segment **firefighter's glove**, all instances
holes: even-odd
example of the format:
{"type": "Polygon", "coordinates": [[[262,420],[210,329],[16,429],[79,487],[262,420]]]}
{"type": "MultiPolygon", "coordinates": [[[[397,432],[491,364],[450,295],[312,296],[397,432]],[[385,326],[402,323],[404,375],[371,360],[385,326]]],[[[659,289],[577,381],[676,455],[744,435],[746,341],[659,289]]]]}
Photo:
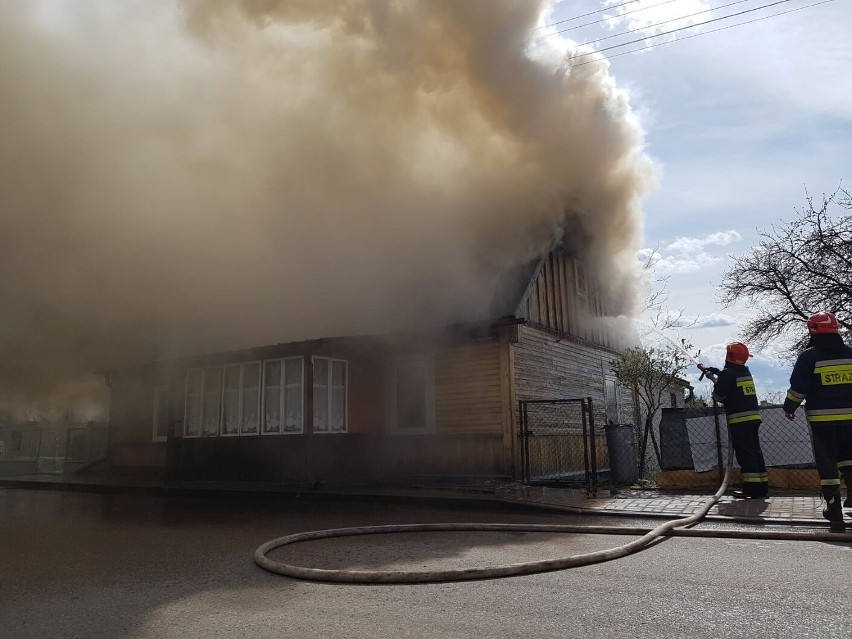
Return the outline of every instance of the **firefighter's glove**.
{"type": "Polygon", "coordinates": [[[720,375],[721,371],[721,370],[715,367],[705,367],[703,370],[708,373],[710,373],[716,376],[720,375]]]}

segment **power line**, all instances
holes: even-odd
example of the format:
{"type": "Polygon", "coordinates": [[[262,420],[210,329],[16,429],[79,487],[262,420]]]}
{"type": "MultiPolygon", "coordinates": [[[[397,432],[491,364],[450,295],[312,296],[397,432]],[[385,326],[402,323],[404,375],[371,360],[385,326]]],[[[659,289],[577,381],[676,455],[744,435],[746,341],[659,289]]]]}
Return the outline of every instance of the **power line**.
{"type": "Polygon", "coordinates": [[[586,53],[579,54],[578,57],[590,55],[615,49],[671,34],[676,33],[688,29],[724,20],[789,2],[792,0],[778,0],[768,4],[762,5],[758,7],[719,17],[710,19],[691,25],[680,27],[623,43],[614,45],[586,53]]]}
{"type": "MultiPolygon", "coordinates": [[[[821,1],[800,7],[753,19],[686,36],[680,37],[674,40],[652,43],[646,46],[608,56],[603,56],[599,59],[590,60],[573,64],[572,67],[583,66],[589,64],[606,61],[618,57],[650,49],[656,48],[663,45],[676,43],[685,40],[753,23],[787,14],[814,7],[834,1],[835,0],[821,0],[821,1]]],[[[598,52],[594,52],[579,54],[579,57],[591,55],[598,52]]]]}
{"type": "Polygon", "coordinates": [[[556,25],[561,24],[582,18],[597,14],[608,10],[613,9],[640,1],[641,0],[628,0],[619,4],[602,8],[588,13],[565,19],[539,27],[536,30],[548,28],[556,25]]]}
{"type": "MultiPolygon", "coordinates": [[[[680,1],[678,0],[667,0],[656,4],[626,12],[617,16],[602,19],[574,26],[541,36],[533,41],[536,42],[552,36],[561,34],[570,31],[579,29],[584,27],[607,22],[630,14],[658,7],[670,3],[680,1]]],[[[580,18],[585,16],[579,16],[573,18],[537,28],[536,30],[550,27],[554,25],[580,18]]],[[[585,14],[586,16],[613,8],[623,5],[616,5],[589,14],[585,14]]]]}
{"type": "Polygon", "coordinates": [[[589,41],[583,42],[579,46],[589,45],[630,34],[635,32],[653,28],[667,23],[674,22],[699,15],[751,1],[752,0],[737,0],[728,4],[713,7],[697,12],[669,19],[658,23],[637,28],[620,33],[589,41]]]}

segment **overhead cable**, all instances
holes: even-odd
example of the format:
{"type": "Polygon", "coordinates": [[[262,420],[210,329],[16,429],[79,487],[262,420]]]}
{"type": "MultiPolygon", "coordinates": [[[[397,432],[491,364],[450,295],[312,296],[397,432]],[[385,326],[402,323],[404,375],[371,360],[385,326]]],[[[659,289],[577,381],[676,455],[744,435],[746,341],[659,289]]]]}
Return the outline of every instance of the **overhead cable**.
{"type": "MultiPolygon", "coordinates": [[[[651,43],[646,46],[608,56],[602,56],[598,59],[589,60],[572,64],[575,67],[609,60],[626,55],[656,48],[663,45],[676,43],[689,39],[757,22],[825,4],[835,0],[822,0],[818,2],[788,10],[722,27],[700,32],[695,34],[685,36],[672,40],[655,43],[651,43]]],[[[599,52],[595,51],[594,52],[578,54],[577,58],[592,55],[599,52]]]]}

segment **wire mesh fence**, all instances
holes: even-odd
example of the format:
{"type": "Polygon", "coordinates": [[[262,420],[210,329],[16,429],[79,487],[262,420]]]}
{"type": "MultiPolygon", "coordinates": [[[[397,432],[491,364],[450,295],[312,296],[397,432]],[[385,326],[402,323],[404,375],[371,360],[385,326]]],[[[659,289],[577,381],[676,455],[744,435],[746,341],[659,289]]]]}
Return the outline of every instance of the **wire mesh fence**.
{"type": "MultiPolygon", "coordinates": [[[[596,425],[594,408],[590,398],[569,400],[522,401],[519,405],[522,480],[526,483],[587,487],[634,485],[641,480],[657,481],[661,487],[698,489],[715,488],[727,463],[729,435],[723,409],[663,409],[660,421],[646,438],[642,428],[629,424],[596,425]]],[[[766,465],[770,490],[813,490],[819,488],[809,429],[803,413],[788,421],[779,405],[761,407],[760,445],[766,465]]],[[[733,485],[740,483],[739,464],[734,457],[733,485]]]]}
{"type": "MultiPolygon", "coordinates": [[[[659,426],[660,446],[660,470],[673,476],[672,485],[679,483],[688,486],[700,481],[702,475],[717,474],[726,465],[729,436],[729,429],[721,406],[715,414],[713,409],[664,409],[659,426]]],[[[788,420],[779,405],[767,405],[760,408],[761,424],[758,432],[760,445],[766,465],[770,489],[803,490],[819,489],[819,480],[816,470],[809,428],[802,410],[798,411],[794,421],[788,420]]],[[[735,457],[734,466],[740,468],[735,457]]],[[[735,429],[739,424],[733,424],[730,428],[735,429]]]]}
{"type": "Polygon", "coordinates": [[[591,397],[581,399],[522,401],[519,405],[519,411],[522,463],[522,481],[527,483],[581,486],[592,489],[602,484],[631,484],[639,480],[641,465],[637,448],[637,433],[634,425],[624,424],[597,425],[591,397]]]}

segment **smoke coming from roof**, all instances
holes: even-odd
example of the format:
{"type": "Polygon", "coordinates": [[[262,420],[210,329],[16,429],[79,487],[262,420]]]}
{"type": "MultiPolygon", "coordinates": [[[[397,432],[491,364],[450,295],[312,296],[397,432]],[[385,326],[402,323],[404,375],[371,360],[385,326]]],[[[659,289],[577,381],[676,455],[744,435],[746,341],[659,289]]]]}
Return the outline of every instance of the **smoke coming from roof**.
{"type": "Polygon", "coordinates": [[[7,394],[46,387],[79,371],[93,371],[190,352],[239,347],[331,335],[369,333],[487,316],[501,274],[564,239],[581,244],[620,300],[628,299],[633,282],[622,265],[632,258],[639,221],[637,202],[648,182],[649,163],[641,151],[642,136],[627,99],[601,63],[573,67],[553,45],[529,46],[549,2],[525,0],[410,1],[196,0],[183,2],[34,0],[0,4],[0,381],[7,394]]]}

